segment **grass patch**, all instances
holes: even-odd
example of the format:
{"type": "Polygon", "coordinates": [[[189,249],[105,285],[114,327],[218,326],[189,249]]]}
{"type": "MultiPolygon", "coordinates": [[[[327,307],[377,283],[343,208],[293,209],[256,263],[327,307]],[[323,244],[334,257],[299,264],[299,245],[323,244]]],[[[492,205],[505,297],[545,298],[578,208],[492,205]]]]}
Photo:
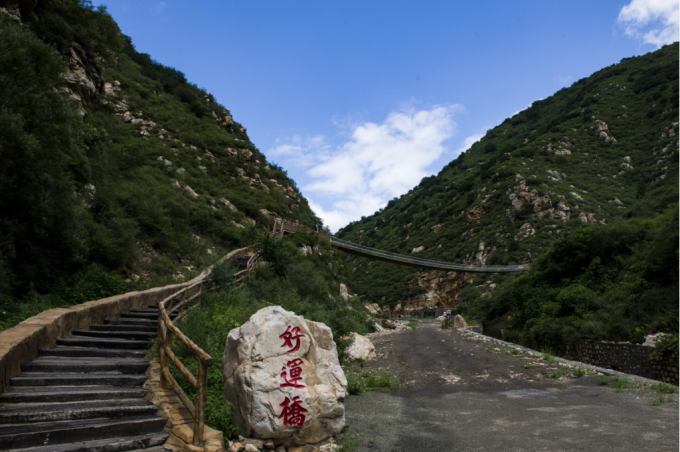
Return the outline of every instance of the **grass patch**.
{"type": "Polygon", "coordinates": [[[398,389],[400,383],[397,377],[387,372],[374,372],[368,369],[366,369],[360,374],[348,369],[344,372],[348,381],[347,389],[350,395],[357,395],[370,390],[385,390],[392,391],[398,389]]]}
{"type": "Polygon", "coordinates": [[[530,369],[536,367],[535,365],[529,364],[525,364],[523,367],[526,369],[530,369]]]}
{"type": "Polygon", "coordinates": [[[381,372],[377,374],[370,374],[366,383],[366,387],[369,389],[385,389],[389,391],[396,390],[399,388],[399,382],[398,378],[386,372],[381,372]]]}
{"type": "Polygon", "coordinates": [[[549,376],[553,379],[558,379],[563,377],[568,374],[568,372],[565,368],[561,367],[560,367],[554,371],[549,376]]]}
{"type": "Polygon", "coordinates": [[[580,378],[586,375],[586,371],[581,367],[577,367],[572,370],[572,375],[576,378],[580,378]]]}
{"type": "Polygon", "coordinates": [[[615,383],[614,388],[617,392],[622,392],[627,388],[629,387],[629,381],[625,378],[614,377],[614,379],[613,379],[615,383]]]}
{"type": "Polygon", "coordinates": [[[679,388],[675,386],[667,383],[661,382],[649,386],[649,389],[656,391],[660,393],[677,393],[679,388]]]}
{"type": "Polygon", "coordinates": [[[663,405],[666,401],[663,395],[661,394],[659,394],[657,398],[652,401],[652,406],[659,406],[663,405]]]}
{"type": "Polygon", "coordinates": [[[554,364],[558,362],[556,358],[549,353],[543,353],[542,358],[544,360],[551,364],[554,364]]]}
{"type": "Polygon", "coordinates": [[[407,326],[409,326],[412,330],[416,330],[418,326],[418,322],[414,321],[410,321],[407,326]]]}
{"type": "Polygon", "coordinates": [[[358,395],[366,391],[366,386],[363,378],[359,375],[353,372],[349,371],[350,372],[346,372],[347,384],[347,389],[349,394],[354,395],[358,395]]]}
{"type": "Polygon", "coordinates": [[[607,378],[605,377],[598,377],[598,384],[604,386],[608,386],[609,384],[609,382],[607,378]]]}
{"type": "Polygon", "coordinates": [[[339,439],[338,443],[340,447],[339,446],[338,452],[350,452],[355,451],[359,444],[359,433],[346,433],[343,437],[339,439]]]}

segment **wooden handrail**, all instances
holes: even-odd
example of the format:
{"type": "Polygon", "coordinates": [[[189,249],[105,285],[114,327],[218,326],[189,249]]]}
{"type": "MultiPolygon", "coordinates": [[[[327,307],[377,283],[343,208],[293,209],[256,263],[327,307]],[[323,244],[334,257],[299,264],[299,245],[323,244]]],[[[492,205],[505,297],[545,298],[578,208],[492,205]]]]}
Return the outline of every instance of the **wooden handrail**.
{"type": "Polygon", "coordinates": [[[183,334],[175,325],[185,314],[184,305],[197,298],[200,305],[204,281],[200,281],[182,289],[166,298],[159,303],[158,316],[158,325],[159,335],[163,343],[160,349],[161,372],[160,379],[160,387],[167,391],[169,385],[178,396],[193,418],[194,426],[192,445],[203,447],[202,441],[205,422],[205,410],[207,399],[207,375],[209,367],[214,364],[214,359],[183,334]],[[177,337],[199,360],[198,375],[194,376],[181,362],[172,351],[173,337],[177,337]],[[196,407],[181,388],[171,373],[169,367],[170,361],[196,390],[196,407]],[[197,287],[197,292],[187,298],[187,292],[197,287]],[[170,318],[170,314],[179,311],[174,323],[170,318]],[[179,303],[172,308],[173,301],[179,298],[179,303]],[[169,302],[172,310],[167,311],[169,302]]]}

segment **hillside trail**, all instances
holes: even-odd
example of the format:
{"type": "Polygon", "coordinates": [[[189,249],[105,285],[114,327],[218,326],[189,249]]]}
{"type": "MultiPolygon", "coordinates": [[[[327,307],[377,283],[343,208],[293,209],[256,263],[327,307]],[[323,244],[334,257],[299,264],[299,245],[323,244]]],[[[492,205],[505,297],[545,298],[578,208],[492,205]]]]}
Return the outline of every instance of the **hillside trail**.
{"type": "Polygon", "coordinates": [[[481,341],[479,336],[459,330],[441,330],[437,320],[422,320],[414,331],[393,332],[371,336],[378,355],[376,359],[366,362],[364,369],[355,363],[354,371],[388,371],[401,379],[400,389],[393,392],[370,392],[349,396],[345,402],[348,427],[339,438],[346,450],[379,452],[446,451],[678,451],[678,394],[664,395],[665,403],[653,407],[660,394],[641,385],[622,383],[617,391],[615,379],[593,374],[576,379],[567,367],[561,368],[570,375],[560,375],[560,366],[522,352],[481,341]],[[602,385],[606,377],[609,384],[602,385]]]}

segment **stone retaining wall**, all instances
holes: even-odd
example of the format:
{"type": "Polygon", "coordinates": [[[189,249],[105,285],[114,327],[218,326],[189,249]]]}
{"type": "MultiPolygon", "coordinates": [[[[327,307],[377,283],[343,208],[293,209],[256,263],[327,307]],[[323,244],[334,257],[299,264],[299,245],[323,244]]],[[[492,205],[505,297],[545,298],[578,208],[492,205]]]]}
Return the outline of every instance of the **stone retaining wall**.
{"type": "MultiPolygon", "coordinates": [[[[90,325],[102,323],[106,319],[116,318],[121,314],[133,309],[138,309],[157,304],[165,298],[186,286],[206,278],[210,271],[207,270],[189,282],[141,291],[132,292],[85,303],[67,308],[60,308],[47,310],[20,323],[14,327],[0,332],[0,388],[8,386],[11,378],[21,374],[21,365],[29,362],[38,356],[39,349],[54,347],[57,339],[68,335],[75,329],[87,329],[90,325]]],[[[247,254],[248,248],[231,251],[224,259],[231,260],[247,254]]]]}
{"type": "Polygon", "coordinates": [[[601,342],[579,341],[566,347],[565,358],[619,371],[661,381],[678,384],[678,353],[668,354],[661,359],[650,360],[649,357],[655,348],[632,344],[618,344],[601,342]]]}

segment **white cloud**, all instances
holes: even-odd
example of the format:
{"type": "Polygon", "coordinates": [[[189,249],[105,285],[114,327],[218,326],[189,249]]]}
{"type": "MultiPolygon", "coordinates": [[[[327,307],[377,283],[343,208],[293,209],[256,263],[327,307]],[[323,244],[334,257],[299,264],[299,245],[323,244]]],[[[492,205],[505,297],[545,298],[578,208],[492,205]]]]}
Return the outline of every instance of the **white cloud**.
{"type": "MultiPolygon", "coordinates": [[[[412,108],[405,108],[399,111],[390,113],[382,123],[365,122],[351,127],[351,133],[341,142],[331,146],[323,135],[307,138],[296,136],[270,151],[270,155],[289,161],[295,160],[297,166],[303,168],[311,181],[302,188],[313,209],[333,231],[362,216],[371,214],[386,204],[389,200],[406,192],[432,173],[427,168],[448,150],[443,143],[455,134],[457,126],[453,118],[455,113],[462,111],[463,107],[459,105],[436,106],[418,111],[412,108]]],[[[475,141],[480,138],[476,135],[467,139],[475,141]]],[[[457,152],[464,150],[462,146],[457,152]]]]}
{"type": "Polygon", "coordinates": [[[633,0],[622,8],[617,19],[619,23],[625,26],[625,34],[642,40],[644,43],[654,45],[659,48],[665,44],[672,43],[679,40],[679,5],[678,0],[633,0]]]}
{"type": "Polygon", "coordinates": [[[485,136],[485,134],[481,133],[479,134],[475,134],[471,135],[464,139],[460,146],[456,150],[454,153],[456,157],[461,153],[468,150],[471,146],[485,136]]]}

